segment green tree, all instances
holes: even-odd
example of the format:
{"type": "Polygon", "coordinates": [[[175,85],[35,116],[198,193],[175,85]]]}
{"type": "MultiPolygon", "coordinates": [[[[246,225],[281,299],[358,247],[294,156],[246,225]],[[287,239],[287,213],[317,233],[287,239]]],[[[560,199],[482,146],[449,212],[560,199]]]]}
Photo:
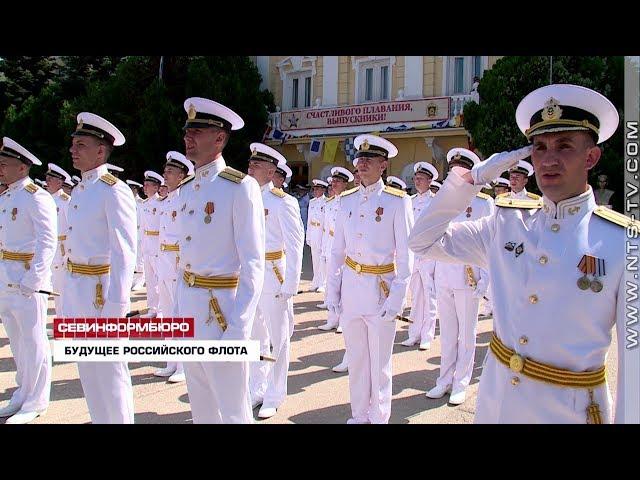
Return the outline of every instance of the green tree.
{"type": "Polygon", "coordinates": [[[2,111],[0,113],[3,117],[6,109],[10,105],[14,105],[18,108],[31,96],[37,96],[40,92],[51,80],[58,66],[55,57],[39,57],[9,56],[0,59],[0,90],[4,103],[2,111]]]}
{"type": "MultiPolygon", "coordinates": [[[[464,114],[464,125],[471,135],[475,146],[486,156],[498,152],[520,147],[527,143],[526,139],[519,130],[515,121],[515,110],[520,101],[530,92],[549,83],[550,57],[530,57],[512,56],[499,59],[490,71],[486,72],[479,85],[480,104],[472,103],[465,105],[464,114]]],[[[553,58],[553,83],[566,83],[584,86],[599,92],[611,100],[618,109],[621,120],[624,97],[623,57],[580,57],[560,56],[553,58]]],[[[622,201],[623,181],[623,131],[620,127],[615,135],[602,145],[603,154],[599,163],[590,173],[590,184],[597,188],[597,175],[603,173],[609,176],[609,188],[616,190],[614,208],[619,209],[622,201]]],[[[534,182],[532,177],[526,189],[534,182]]]]}

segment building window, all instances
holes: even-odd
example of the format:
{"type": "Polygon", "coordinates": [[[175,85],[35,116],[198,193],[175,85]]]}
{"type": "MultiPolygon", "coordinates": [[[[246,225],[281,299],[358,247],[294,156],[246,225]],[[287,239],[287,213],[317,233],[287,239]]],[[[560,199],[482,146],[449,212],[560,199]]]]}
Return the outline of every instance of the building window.
{"type": "Polygon", "coordinates": [[[464,90],[464,57],[455,57],[454,74],[454,85],[453,94],[461,94],[465,93],[464,90]]]}
{"type": "Polygon", "coordinates": [[[359,91],[359,95],[358,102],[372,102],[390,99],[390,63],[388,59],[374,61],[362,62],[357,70],[359,91]]]}
{"type": "Polygon", "coordinates": [[[443,81],[443,95],[466,95],[470,94],[474,77],[481,78],[484,72],[488,67],[488,56],[470,56],[466,57],[460,56],[452,56],[450,57],[444,57],[445,61],[443,63],[444,68],[443,81]]]}
{"type": "Polygon", "coordinates": [[[480,78],[483,72],[482,63],[482,57],[480,56],[474,56],[473,59],[473,75],[474,77],[478,77],[480,78]]]}
{"type": "Polygon", "coordinates": [[[293,109],[302,108],[308,108],[311,106],[312,90],[312,81],[311,72],[302,72],[289,75],[289,97],[290,101],[288,103],[289,108],[293,109]]]}

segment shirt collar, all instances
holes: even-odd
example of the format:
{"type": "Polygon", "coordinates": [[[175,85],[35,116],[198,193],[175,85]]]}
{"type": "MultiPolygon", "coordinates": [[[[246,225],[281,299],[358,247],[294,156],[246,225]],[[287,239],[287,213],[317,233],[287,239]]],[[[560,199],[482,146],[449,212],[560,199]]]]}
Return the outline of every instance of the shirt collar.
{"type": "Polygon", "coordinates": [[[381,177],[377,182],[373,184],[366,187],[362,184],[360,186],[360,192],[366,194],[370,194],[378,191],[384,188],[384,183],[381,177]]]}
{"type": "Polygon", "coordinates": [[[32,179],[27,176],[8,185],[8,189],[4,192],[12,192],[23,188],[27,185],[31,183],[32,183],[32,179]]]}
{"type": "Polygon", "coordinates": [[[222,155],[220,157],[200,167],[195,170],[195,180],[199,180],[206,177],[211,177],[215,176],[225,169],[227,165],[222,155]]]}
{"type": "Polygon", "coordinates": [[[548,216],[555,219],[582,218],[586,213],[596,209],[596,203],[591,186],[588,186],[588,190],[577,196],[567,199],[561,201],[556,204],[545,196],[542,197],[543,204],[542,211],[548,216]]]}
{"type": "Polygon", "coordinates": [[[82,173],[82,182],[86,181],[89,182],[98,178],[105,174],[109,173],[106,164],[102,164],[97,167],[91,170],[82,173]]]}
{"type": "Polygon", "coordinates": [[[263,192],[269,191],[274,188],[273,182],[271,181],[265,184],[266,185],[261,186],[261,192],[265,193],[263,192]]]}

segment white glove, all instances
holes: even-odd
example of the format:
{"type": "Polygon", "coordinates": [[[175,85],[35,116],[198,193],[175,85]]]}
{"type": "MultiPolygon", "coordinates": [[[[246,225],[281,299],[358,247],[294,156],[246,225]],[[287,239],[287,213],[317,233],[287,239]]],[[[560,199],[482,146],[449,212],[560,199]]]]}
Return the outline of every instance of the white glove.
{"type": "Polygon", "coordinates": [[[513,151],[497,153],[493,154],[487,159],[475,165],[470,172],[475,185],[483,185],[492,182],[504,172],[516,165],[520,161],[530,156],[532,149],[532,145],[527,146],[513,151]]]}
{"type": "Polygon", "coordinates": [[[21,284],[20,287],[20,293],[24,296],[28,298],[32,297],[35,292],[36,291],[27,286],[21,284]]]}
{"type": "Polygon", "coordinates": [[[386,302],[385,302],[379,311],[378,314],[382,319],[383,321],[394,322],[395,322],[397,313],[390,310],[387,306],[386,302]]]}
{"type": "Polygon", "coordinates": [[[294,293],[281,291],[276,297],[285,302],[292,298],[294,295],[294,293]]]}
{"type": "Polygon", "coordinates": [[[325,301],[328,310],[338,316],[342,313],[342,309],[340,304],[331,302],[329,301],[325,301]]]}
{"type": "Polygon", "coordinates": [[[485,297],[488,289],[488,287],[487,283],[481,280],[479,280],[473,293],[474,298],[481,299],[485,297]]]}

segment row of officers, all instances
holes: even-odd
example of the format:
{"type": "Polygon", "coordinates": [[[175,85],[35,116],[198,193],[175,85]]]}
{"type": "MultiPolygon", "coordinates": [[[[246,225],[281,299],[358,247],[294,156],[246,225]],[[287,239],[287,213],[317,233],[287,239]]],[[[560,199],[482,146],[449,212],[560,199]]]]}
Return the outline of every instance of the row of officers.
{"type": "MultiPolygon", "coordinates": [[[[332,197],[323,199],[324,180],[315,179],[316,198],[309,206],[306,242],[312,247],[315,290],[325,290],[328,321],[324,329],[342,328],[346,349],[342,369],[348,369],[352,417],[346,423],[387,423],[390,417],[392,386],[391,358],[396,328],[411,289],[412,321],[407,346],[418,342],[427,349],[435,330],[435,298],[441,322],[442,358],[438,381],[426,394],[433,399],[449,394],[451,403],[462,403],[472,374],[479,299],[491,297],[494,328],[480,383],[475,421],[485,423],[604,423],[615,418],[603,365],[614,325],[624,333],[624,253],[620,247],[626,228],[637,228],[639,223],[596,204],[586,174],[600,161],[600,144],[616,131],[619,119],[614,105],[595,91],[571,85],[550,85],[531,92],[518,106],[515,120],[531,145],[482,160],[471,151],[457,147],[448,152],[449,172],[435,197],[431,191],[439,173],[426,161],[414,165],[417,195],[409,198],[396,178],[381,179],[398,148],[378,135],[359,135],[355,140],[355,174],[339,166],[332,170],[332,197]],[[512,191],[492,198],[479,192],[506,172],[510,172],[512,191]],[[543,197],[539,198],[517,184],[534,173],[543,197]]],[[[42,162],[17,142],[5,137],[0,152],[0,181],[8,187],[0,195],[0,312],[16,362],[18,388],[0,412],[11,423],[25,423],[44,413],[49,403],[51,359],[46,333],[46,293],[53,287],[62,292],[57,317],[124,317],[130,309],[130,291],[143,262],[148,292],[149,316],[195,317],[195,339],[261,341],[261,351],[274,362],[194,362],[167,366],[164,375],[185,374],[194,423],[252,423],[252,409],[260,405],[259,417],[272,417],[286,398],[290,340],[293,330],[293,297],[298,291],[305,238],[298,202],[272,183],[276,176],[286,177],[286,158],[266,145],[252,143],[248,175],[227,166],[222,153],[231,135],[245,124],[234,111],[212,100],[194,97],[185,100],[184,153],[168,152],[163,176],[147,171],[144,183],[167,184],[166,197],[152,196],[138,206],[130,188],[108,171],[106,163],[112,150],[126,141],[115,125],[92,113],[79,113],[70,149],[74,166],[83,175],[70,198],[57,190],[52,196],[31,182],[28,169],[42,162]]],[[[79,363],[77,367],[93,423],[133,423],[133,395],[127,363],[79,363]]],[[[624,357],[621,353],[615,421],[625,421],[624,357]]],[[[50,164],[47,176],[65,181],[68,173],[50,164]]]]}

